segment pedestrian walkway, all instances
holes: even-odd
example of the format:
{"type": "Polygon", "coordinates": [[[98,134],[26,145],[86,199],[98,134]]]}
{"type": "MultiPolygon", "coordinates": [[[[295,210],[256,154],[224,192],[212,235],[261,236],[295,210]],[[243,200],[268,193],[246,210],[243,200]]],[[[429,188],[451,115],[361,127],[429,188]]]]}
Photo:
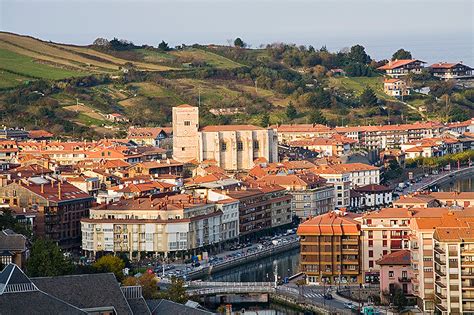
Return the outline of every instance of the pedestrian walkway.
{"type": "Polygon", "coordinates": [[[305,293],[304,296],[310,298],[323,298],[323,294],[321,293],[305,293]]]}

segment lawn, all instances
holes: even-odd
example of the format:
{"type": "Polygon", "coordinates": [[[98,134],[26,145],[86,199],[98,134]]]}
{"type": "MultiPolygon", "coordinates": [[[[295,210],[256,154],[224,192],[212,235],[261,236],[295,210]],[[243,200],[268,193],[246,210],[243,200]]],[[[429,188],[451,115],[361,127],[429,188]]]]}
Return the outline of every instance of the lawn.
{"type": "Polygon", "coordinates": [[[232,68],[241,67],[242,65],[236,62],[222,56],[218,55],[214,53],[199,49],[193,48],[188,49],[173,51],[169,53],[175,56],[197,60],[204,61],[213,67],[220,68],[232,68]]]}
{"type": "Polygon", "coordinates": [[[105,123],[106,123],[106,121],[93,118],[81,112],[81,113],[78,114],[77,119],[79,122],[85,125],[90,126],[100,126],[105,123]]]}
{"type": "Polygon", "coordinates": [[[146,62],[155,63],[171,62],[176,59],[176,57],[170,54],[165,53],[163,52],[159,52],[146,49],[138,49],[136,51],[143,55],[146,62]]]}
{"type": "Polygon", "coordinates": [[[86,74],[79,72],[60,68],[56,68],[51,66],[35,62],[32,58],[15,53],[4,49],[0,49],[0,70],[2,69],[13,72],[27,77],[57,80],[77,76],[81,76],[86,74]]]}
{"type": "Polygon", "coordinates": [[[19,85],[28,80],[26,77],[15,74],[5,71],[0,70],[0,89],[15,87],[15,86],[19,85]]]}
{"type": "Polygon", "coordinates": [[[387,95],[383,91],[383,81],[382,77],[350,77],[334,78],[334,77],[329,79],[329,86],[335,88],[340,88],[352,91],[357,95],[360,95],[367,86],[371,87],[379,98],[388,99],[393,99],[387,95]]]}

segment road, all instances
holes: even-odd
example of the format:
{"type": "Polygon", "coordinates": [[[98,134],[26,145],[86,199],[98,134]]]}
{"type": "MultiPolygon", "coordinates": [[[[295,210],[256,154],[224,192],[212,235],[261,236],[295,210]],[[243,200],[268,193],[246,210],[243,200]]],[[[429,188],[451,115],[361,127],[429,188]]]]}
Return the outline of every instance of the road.
{"type": "Polygon", "coordinates": [[[403,195],[408,194],[422,190],[423,187],[427,185],[435,182],[439,180],[444,177],[456,174],[457,172],[473,167],[471,166],[465,166],[458,169],[453,169],[449,171],[440,171],[439,174],[433,175],[430,174],[428,177],[423,177],[421,181],[410,184],[410,186],[403,189],[400,193],[400,195],[403,195]]]}

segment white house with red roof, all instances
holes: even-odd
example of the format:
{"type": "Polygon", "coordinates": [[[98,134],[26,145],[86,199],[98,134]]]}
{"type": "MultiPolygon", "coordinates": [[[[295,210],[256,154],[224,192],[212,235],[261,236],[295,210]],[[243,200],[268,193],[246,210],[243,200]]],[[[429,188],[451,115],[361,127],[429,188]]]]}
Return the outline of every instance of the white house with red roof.
{"type": "Polygon", "coordinates": [[[432,64],[429,68],[431,73],[436,77],[446,80],[453,79],[466,79],[473,78],[472,68],[468,66],[463,64],[462,62],[456,63],[439,62],[439,63],[432,64]]]}
{"type": "Polygon", "coordinates": [[[388,79],[384,79],[384,93],[390,96],[396,97],[400,97],[410,95],[410,90],[404,80],[395,78],[392,78],[388,79]]]}
{"type": "Polygon", "coordinates": [[[386,75],[395,78],[399,78],[404,76],[410,73],[419,73],[423,70],[424,66],[423,66],[426,62],[416,59],[405,59],[399,60],[390,61],[386,64],[376,69],[385,71],[386,75]]]}

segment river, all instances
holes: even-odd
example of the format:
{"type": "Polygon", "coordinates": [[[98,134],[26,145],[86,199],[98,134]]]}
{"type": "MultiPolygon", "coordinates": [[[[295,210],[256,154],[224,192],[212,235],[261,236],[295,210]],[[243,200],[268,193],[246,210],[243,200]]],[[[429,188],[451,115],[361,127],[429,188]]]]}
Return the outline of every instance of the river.
{"type": "Polygon", "coordinates": [[[299,249],[294,249],[289,251],[265,258],[261,259],[260,261],[247,263],[240,266],[214,273],[208,276],[204,280],[211,281],[242,282],[269,282],[274,281],[274,276],[275,266],[277,266],[277,274],[281,280],[298,272],[299,264],[299,249]]]}
{"type": "Polygon", "coordinates": [[[471,174],[464,177],[457,177],[451,181],[442,184],[438,187],[440,191],[451,191],[466,192],[470,192],[474,191],[474,175],[472,174],[471,174]]]}

